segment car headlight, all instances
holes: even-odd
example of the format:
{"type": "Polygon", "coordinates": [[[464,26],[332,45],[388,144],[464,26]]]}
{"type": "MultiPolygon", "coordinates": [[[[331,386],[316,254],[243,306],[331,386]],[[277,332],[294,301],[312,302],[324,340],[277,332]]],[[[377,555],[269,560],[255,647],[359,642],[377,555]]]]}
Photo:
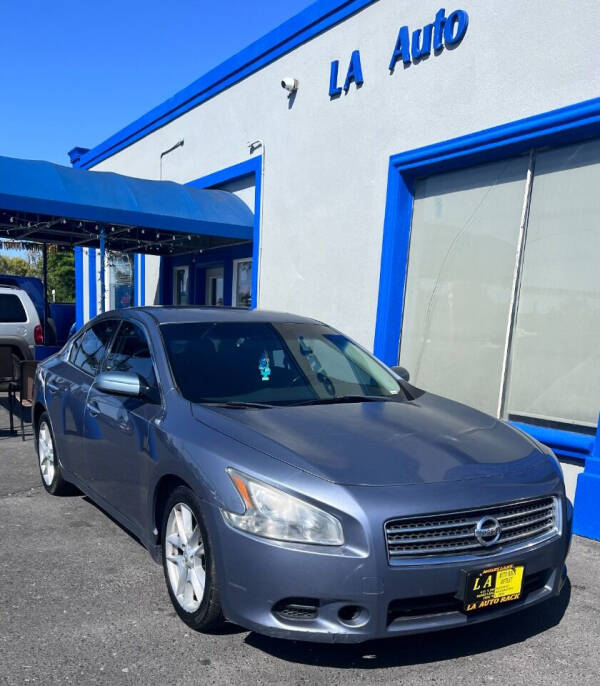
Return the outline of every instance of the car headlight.
{"type": "Polygon", "coordinates": [[[282,541],[338,546],[344,543],[342,527],[338,519],[326,512],[282,491],[230,468],[227,471],[235,486],[246,508],[244,514],[237,514],[223,509],[222,514],[226,522],[234,527],[253,534],[282,541]]]}

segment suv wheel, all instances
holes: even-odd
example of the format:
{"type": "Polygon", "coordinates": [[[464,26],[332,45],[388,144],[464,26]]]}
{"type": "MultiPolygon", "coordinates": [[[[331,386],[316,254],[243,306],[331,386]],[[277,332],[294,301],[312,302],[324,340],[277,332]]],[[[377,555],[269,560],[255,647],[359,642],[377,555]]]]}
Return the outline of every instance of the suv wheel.
{"type": "Polygon", "coordinates": [[[162,549],[164,573],[170,598],[179,616],[192,628],[199,631],[209,632],[219,628],[224,621],[219,598],[214,559],[209,535],[202,517],[200,504],[193,492],[189,488],[181,486],[175,489],[167,501],[162,520],[162,549]]]}
{"type": "Polygon", "coordinates": [[[39,419],[36,444],[41,478],[45,490],[52,495],[60,496],[65,495],[70,495],[76,492],[75,487],[71,484],[63,479],[57,453],[53,434],[47,412],[44,412],[39,419]]]}

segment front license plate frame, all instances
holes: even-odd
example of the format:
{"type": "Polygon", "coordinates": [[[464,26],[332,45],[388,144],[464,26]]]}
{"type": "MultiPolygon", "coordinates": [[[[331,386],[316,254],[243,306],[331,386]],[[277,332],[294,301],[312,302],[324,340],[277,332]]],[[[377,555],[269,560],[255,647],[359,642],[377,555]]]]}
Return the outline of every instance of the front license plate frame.
{"type": "Polygon", "coordinates": [[[498,608],[507,603],[514,602],[520,599],[522,594],[525,575],[525,563],[509,563],[503,565],[467,572],[463,601],[463,611],[468,614],[486,609],[498,608]]]}

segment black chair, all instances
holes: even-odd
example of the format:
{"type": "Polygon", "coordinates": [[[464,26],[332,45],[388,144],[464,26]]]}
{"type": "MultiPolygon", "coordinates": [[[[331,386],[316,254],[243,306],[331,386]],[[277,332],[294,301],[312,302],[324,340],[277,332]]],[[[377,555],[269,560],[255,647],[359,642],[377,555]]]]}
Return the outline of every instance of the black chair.
{"type": "Polygon", "coordinates": [[[18,382],[17,371],[14,360],[12,348],[9,346],[0,346],[0,392],[7,392],[9,397],[10,431],[11,434],[15,432],[14,425],[14,415],[15,393],[18,387],[18,382]]]}
{"type": "Polygon", "coordinates": [[[33,393],[36,370],[39,362],[32,360],[25,360],[20,362],[20,389],[19,393],[20,411],[20,417],[22,441],[25,441],[24,418],[25,407],[33,408],[33,393]]]}

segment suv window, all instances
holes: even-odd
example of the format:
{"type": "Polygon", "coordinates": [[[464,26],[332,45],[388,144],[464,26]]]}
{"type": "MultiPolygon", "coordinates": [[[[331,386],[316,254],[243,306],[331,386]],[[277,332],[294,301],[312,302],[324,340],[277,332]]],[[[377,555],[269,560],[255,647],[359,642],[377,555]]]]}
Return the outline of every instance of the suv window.
{"type": "Polygon", "coordinates": [[[26,322],[27,318],[25,310],[19,298],[16,294],[0,294],[0,322],[5,323],[15,323],[26,322]]]}
{"type": "Polygon", "coordinates": [[[104,365],[105,371],[114,371],[129,372],[138,374],[148,388],[158,391],[158,386],[150,350],[144,331],[138,325],[126,321],[122,325],[118,332],[104,365]]]}
{"type": "Polygon", "coordinates": [[[112,338],[118,324],[118,320],[104,320],[90,328],[81,336],[75,340],[71,349],[70,356],[70,362],[87,373],[93,376],[99,371],[107,346],[112,338]]]}

